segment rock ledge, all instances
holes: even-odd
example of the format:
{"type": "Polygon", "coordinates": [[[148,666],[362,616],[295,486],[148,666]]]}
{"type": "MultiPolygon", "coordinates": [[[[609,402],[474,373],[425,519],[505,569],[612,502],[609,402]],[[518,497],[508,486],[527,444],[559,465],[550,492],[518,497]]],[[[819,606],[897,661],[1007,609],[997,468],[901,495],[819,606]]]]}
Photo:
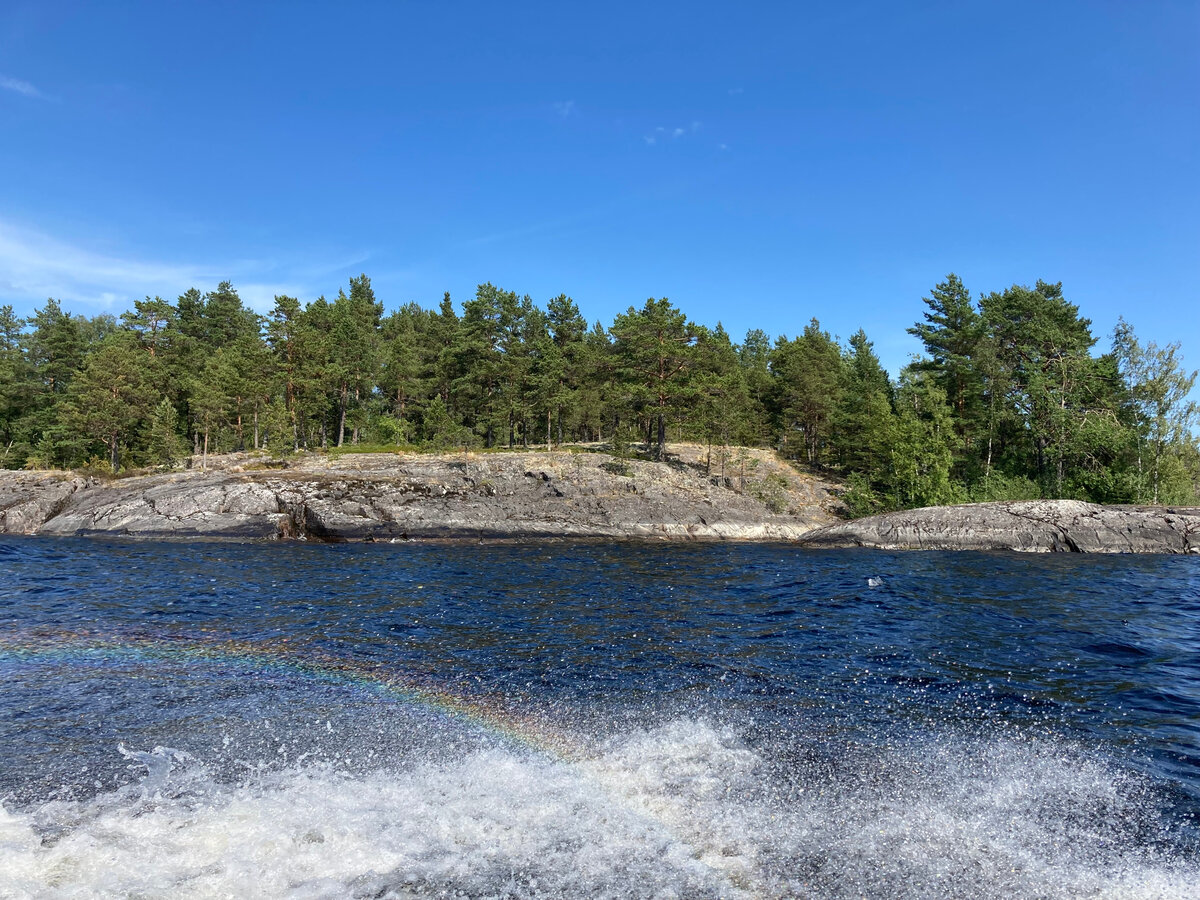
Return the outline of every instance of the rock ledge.
{"type": "Polygon", "coordinates": [[[815,529],[800,540],[807,547],[866,547],[895,550],[1007,550],[1029,552],[1144,553],[1200,554],[1200,508],[1105,506],[1070,500],[1044,500],[984,503],[917,509],[874,516],[815,529]]]}
{"type": "Polygon", "coordinates": [[[673,444],[670,464],[618,459],[601,452],[502,452],[498,453],[301,455],[283,467],[269,467],[263,459],[243,456],[211,460],[206,474],[196,470],[131,477],[108,482],[61,473],[0,472],[0,533],[56,535],[120,535],[163,538],[297,539],[325,541],[450,538],[647,537],[682,539],[793,540],[819,526],[835,522],[833,486],[795,471],[766,450],[741,450],[736,474],[706,476],[699,447],[673,444]]]}

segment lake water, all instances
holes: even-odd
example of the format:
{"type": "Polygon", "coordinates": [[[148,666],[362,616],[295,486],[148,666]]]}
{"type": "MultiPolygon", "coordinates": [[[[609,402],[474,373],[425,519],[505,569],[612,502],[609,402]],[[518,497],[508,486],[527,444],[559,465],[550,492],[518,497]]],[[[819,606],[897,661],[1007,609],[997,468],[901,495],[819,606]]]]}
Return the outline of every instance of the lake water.
{"type": "Polygon", "coordinates": [[[1200,559],[801,550],[779,545],[625,543],[324,545],[120,542],[5,538],[0,547],[0,897],[1200,897],[1200,559]]]}

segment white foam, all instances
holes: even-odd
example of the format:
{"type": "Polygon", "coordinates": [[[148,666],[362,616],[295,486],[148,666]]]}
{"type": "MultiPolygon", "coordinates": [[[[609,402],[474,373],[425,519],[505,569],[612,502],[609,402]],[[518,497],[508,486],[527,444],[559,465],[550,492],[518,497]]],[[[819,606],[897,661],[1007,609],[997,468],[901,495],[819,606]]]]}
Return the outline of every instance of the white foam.
{"type": "Polygon", "coordinates": [[[1191,897],[1200,872],[1194,861],[1160,859],[1140,831],[1150,826],[1143,784],[1057,747],[998,742],[974,745],[943,741],[876,754],[868,767],[765,756],[744,746],[734,733],[697,721],[683,720],[611,740],[584,761],[566,762],[519,750],[485,749],[452,759],[429,758],[398,771],[351,776],[323,764],[267,774],[238,785],[217,783],[199,762],[166,748],[128,755],[148,772],[139,783],[84,801],[53,801],[35,809],[0,811],[0,897],[391,897],[436,896],[503,897],[1016,896],[1191,897]]]}

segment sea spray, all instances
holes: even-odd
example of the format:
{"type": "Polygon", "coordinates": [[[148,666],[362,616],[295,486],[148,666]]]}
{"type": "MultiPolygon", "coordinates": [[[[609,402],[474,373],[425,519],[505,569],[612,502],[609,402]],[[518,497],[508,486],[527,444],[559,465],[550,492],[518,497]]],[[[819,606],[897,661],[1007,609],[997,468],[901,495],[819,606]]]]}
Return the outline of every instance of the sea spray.
{"type": "Polygon", "coordinates": [[[55,801],[30,810],[6,810],[0,823],[5,865],[0,882],[2,896],[127,895],[193,897],[469,896],[474,897],[963,897],[1190,897],[1200,872],[1193,862],[1154,848],[1162,829],[1151,788],[1142,780],[1057,744],[998,740],[987,744],[946,738],[876,754],[853,776],[832,779],[826,766],[787,768],[785,747],[749,749],[731,729],[689,719],[608,739],[586,758],[575,763],[516,748],[478,751],[461,758],[428,758],[397,769],[350,776],[328,765],[295,766],[230,783],[210,779],[200,762],[162,747],[138,757],[151,768],[139,783],[83,801],[55,801]]]}

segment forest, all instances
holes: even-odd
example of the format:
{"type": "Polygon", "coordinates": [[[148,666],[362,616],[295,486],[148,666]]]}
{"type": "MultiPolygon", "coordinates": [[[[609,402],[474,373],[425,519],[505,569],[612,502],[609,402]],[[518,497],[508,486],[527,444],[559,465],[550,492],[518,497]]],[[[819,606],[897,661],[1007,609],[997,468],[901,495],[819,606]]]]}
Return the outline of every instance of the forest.
{"type": "Polygon", "coordinates": [[[616,316],[610,325],[589,324],[572,298],[561,294],[544,304],[487,283],[457,309],[447,293],[435,310],[411,302],[387,314],[364,274],[331,300],[278,296],[266,317],[248,308],[228,281],[207,294],[190,288],[173,303],[149,296],[121,315],[73,316],[52,299],[27,320],[0,306],[0,465],[6,468],[81,468],[96,472],[205,464],[210,453],[259,448],[278,458],[299,451],[494,449],[603,443],[612,453],[664,459],[670,440],[705,443],[719,451],[736,445],[772,447],[799,465],[843,478],[851,514],[957,502],[1006,499],[1075,498],[1107,503],[1196,504],[1200,475],[1196,404],[1188,398],[1197,374],[1186,370],[1178,346],[1142,342],[1122,319],[1104,349],[1060,284],[1019,285],[974,297],[953,273],[931,290],[911,329],[926,351],[892,380],[862,329],[843,342],[824,330],[814,317],[799,335],[774,337],[755,328],[736,343],[722,327],[696,324],[667,299],[651,299],[616,316]]]}

